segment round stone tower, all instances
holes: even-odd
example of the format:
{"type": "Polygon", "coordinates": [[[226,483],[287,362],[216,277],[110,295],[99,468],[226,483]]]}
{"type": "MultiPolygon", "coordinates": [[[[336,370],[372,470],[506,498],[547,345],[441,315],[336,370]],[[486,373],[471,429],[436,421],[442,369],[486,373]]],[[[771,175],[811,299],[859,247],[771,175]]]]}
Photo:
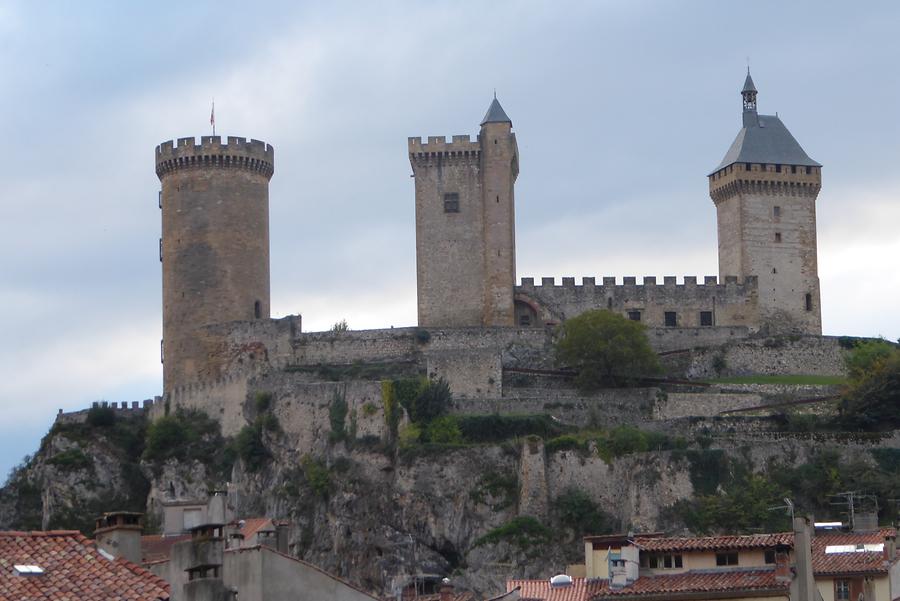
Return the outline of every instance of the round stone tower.
{"type": "Polygon", "coordinates": [[[217,354],[216,339],[203,326],[241,320],[267,319],[270,315],[268,184],[274,170],[274,149],[263,142],[230,136],[223,145],[220,136],[203,136],[198,146],[193,137],[160,143],[155,152],[156,172],[161,182],[162,237],[160,243],[163,280],[163,329],[162,352],[165,391],[195,380],[216,377],[222,357],[217,354]]]}

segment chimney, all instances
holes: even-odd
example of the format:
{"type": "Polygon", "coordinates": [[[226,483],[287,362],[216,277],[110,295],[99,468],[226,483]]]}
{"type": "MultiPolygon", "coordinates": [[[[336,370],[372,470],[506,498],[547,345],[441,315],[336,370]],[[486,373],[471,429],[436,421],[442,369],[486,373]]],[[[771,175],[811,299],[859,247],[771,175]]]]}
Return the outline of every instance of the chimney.
{"type": "MultiPolygon", "coordinates": [[[[795,517],[793,521],[795,569],[796,573],[797,601],[815,601],[818,591],[816,587],[813,575],[811,551],[811,541],[813,534],[813,520],[810,515],[805,517],[795,517]]],[[[791,600],[795,598],[792,593],[791,600]]]]}
{"type": "Polygon", "coordinates": [[[121,557],[140,566],[142,560],[141,543],[142,528],[141,523],[142,514],[133,512],[109,512],[102,515],[96,519],[94,535],[97,548],[115,559],[121,557]]]}
{"type": "Polygon", "coordinates": [[[610,588],[619,589],[629,585],[638,579],[639,575],[639,552],[637,547],[633,545],[623,545],[620,551],[620,555],[619,559],[610,559],[610,588]]]}
{"type": "Polygon", "coordinates": [[[440,596],[440,601],[452,601],[454,594],[454,587],[449,579],[450,578],[443,578],[441,586],[439,590],[440,596]]]}
{"type": "Polygon", "coordinates": [[[884,560],[888,562],[893,562],[896,557],[896,539],[894,535],[889,534],[884,536],[884,543],[883,552],[884,560]]]}
{"type": "Polygon", "coordinates": [[[775,550],[775,576],[777,582],[791,582],[793,577],[790,560],[790,547],[786,545],[778,545],[775,550]]]}
{"type": "Polygon", "coordinates": [[[289,553],[290,522],[283,521],[274,522],[275,524],[277,535],[277,550],[282,553],[287,554],[289,553]]]}

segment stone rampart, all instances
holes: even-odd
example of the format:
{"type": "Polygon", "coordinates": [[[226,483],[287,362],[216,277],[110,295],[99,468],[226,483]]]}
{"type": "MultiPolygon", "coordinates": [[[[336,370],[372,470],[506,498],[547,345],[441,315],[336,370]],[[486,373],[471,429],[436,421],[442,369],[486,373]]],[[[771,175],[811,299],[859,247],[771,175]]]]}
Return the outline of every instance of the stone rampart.
{"type": "Polygon", "coordinates": [[[161,397],[155,397],[155,399],[146,399],[142,401],[122,402],[94,401],[91,408],[67,412],[60,408],[55,419],[55,423],[65,424],[84,423],[91,409],[99,408],[110,409],[114,411],[117,417],[125,417],[142,416],[145,412],[149,412],[154,404],[161,401],[161,397]]]}
{"type": "Polygon", "coordinates": [[[686,377],[694,379],[714,378],[719,376],[770,375],[807,375],[840,376],[846,375],[846,366],[844,362],[844,352],[837,337],[803,336],[784,336],[771,338],[757,338],[735,341],[718,348],[695,348],[679,357],[675,357],[670,365],[686,377]]]}
{"type": "Polygon", "coordinates": [[[669,420],[683,417],[700,416],[705,417],[718,415],[724,411],[758,406],[764,402],[761,395],[753,393],[735,393],[731,394],[711,393],[676,393],[670,392],[658,399],[654,406],[653,417],[657,420],[669,420]]]}
{"type": "Polygon", "coordinates": [[[742,281],[728,275],[720,284],[716,276],[706,276],[701,285],[695,276],[685,276],[679,285],[675,276],[665,276],[660,284],[656,277],[645,276],[639,284],[637,277],[624,277],[619,285],[614,277],[603,277],[599,285],[595,277],[584,277],[579,285],[574,277],[564,277],[558,286],[554,277],[541,278],[540,284],[536,284],[534,278],[523,278],[515,290],[517,300],[535,310],[539,323],[558,323],[588,310],[601,308],[632,315],[650,327],[664,327],[673,320],[676,327],[745,326],[754,329],[758,327],[757,296],[758,292],[757,277],[749,276],[742,281]]]}

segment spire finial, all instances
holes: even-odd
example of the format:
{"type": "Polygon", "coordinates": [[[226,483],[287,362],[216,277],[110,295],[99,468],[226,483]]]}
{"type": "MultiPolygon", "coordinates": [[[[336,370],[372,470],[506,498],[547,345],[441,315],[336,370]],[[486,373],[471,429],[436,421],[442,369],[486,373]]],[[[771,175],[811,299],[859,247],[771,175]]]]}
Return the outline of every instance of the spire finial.
{"type": "Polygon", "coordinates": [[[757,90],[750,74],[749,64],[748,63],[747,73],[741,94],[743,98],[743,105],[744,111],[756,111],[756,102],[757,90]]]}
{"type": "Polygon", "coordinates": [[[493,97],[496,101],[497,96],[496,89],[496,87],[494,87],[493,92],[493,97]]]}

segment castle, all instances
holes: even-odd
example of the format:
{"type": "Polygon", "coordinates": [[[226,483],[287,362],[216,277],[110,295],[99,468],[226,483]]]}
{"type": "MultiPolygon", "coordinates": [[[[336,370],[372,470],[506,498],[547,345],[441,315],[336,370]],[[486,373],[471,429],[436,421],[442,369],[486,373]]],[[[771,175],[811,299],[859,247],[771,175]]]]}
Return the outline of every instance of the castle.
{"type": "Polygon", "coordinates": [[[272,321],[269,312],[268,182],[274,171],[274,149],[263,142],[234,137],[203,136],[199,145],[190,137],[156,147],[156,172],[161,182],[162,237],[160,243],[163,278],[163,341],[164,386],[166,394],[263,366],[403,360],[420,361],[428,374],[448,377],[457,392],[487,395],[498,394],[502,375],[502,348],[511,344],[546,345],[546,327],[594,308],[610,309],[647,325],[657,351],[702,346],[760,333],[822,334],[817,264],[815,202],[821,183],[821,165],[808,157],[777,116],[757,114],[756,89],[748,72],[742,92],[742,127],[721,163],[708,175],[710,195],[717,209],[719,274],[698,282],[696,277],[665,277],[660,285],[654,277],[603,278],[585,277],[578,286],[572,278],[515,281],[515,185],[520,159],[511,121],[495,96],[473,141],[468,135],[407,140],[415,182],[418,327],[348,333],[342,341],[325,333],[303,334],[299,315],[272,321]]]}

